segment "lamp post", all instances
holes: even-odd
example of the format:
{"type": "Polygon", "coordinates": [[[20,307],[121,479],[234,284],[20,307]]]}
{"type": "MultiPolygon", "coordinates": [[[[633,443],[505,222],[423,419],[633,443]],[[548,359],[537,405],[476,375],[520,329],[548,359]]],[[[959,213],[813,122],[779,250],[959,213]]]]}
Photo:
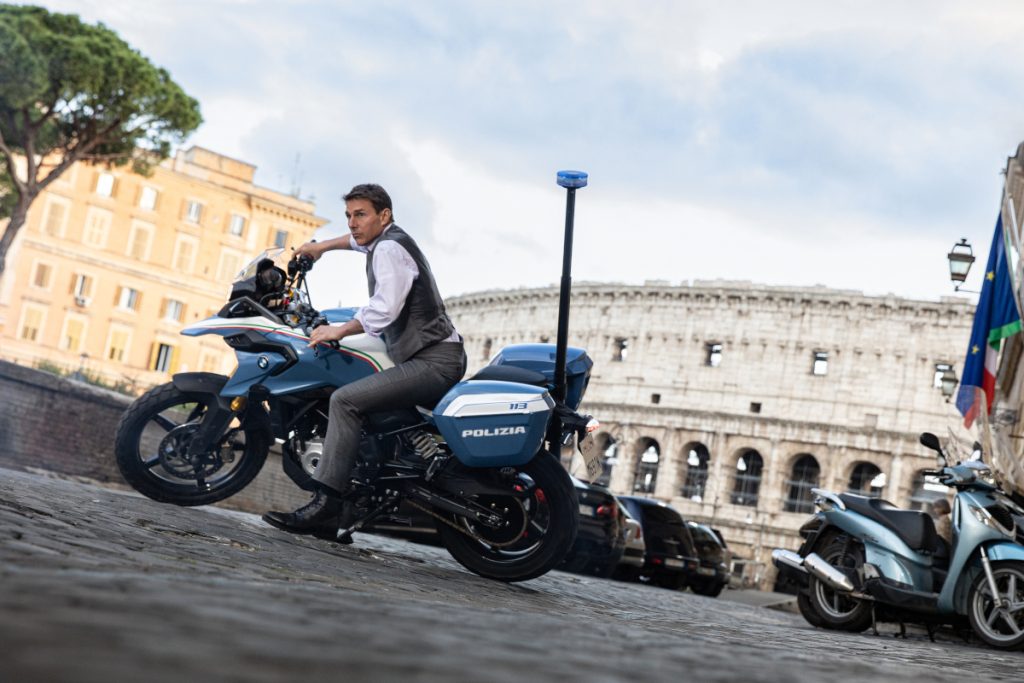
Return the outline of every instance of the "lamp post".
{"type": "Polygon", "coordinates": [[[961,240],[952,247],[951,251],[946,255],[949,262],[950,276],[951,281],[955,283],[955,291],[962,291],[976,293],[970,290],[962,289],[961,284],[965,282],[970,269],[975,259],[971,245],[967,242],[966,238],[961,238],[961,240]]]}
{"type": "Polygon", "coordinates": [[[958,384],[958,380],[955,373],[951,367],[944,369],[940,377],[941,391],[943,396],[946,397],[947,404],[955,391],[958,384]]]}

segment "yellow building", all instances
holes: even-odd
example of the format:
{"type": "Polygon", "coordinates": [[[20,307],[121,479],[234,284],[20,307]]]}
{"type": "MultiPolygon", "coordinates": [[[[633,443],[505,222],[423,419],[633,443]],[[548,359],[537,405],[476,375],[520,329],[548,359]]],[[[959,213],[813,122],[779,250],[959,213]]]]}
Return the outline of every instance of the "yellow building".
{"type": "Polygon", "coordinates": [[[213,314],[225,304],[231,283],[239,269],[267,246],[296,246],[308,240],[326,220],[315,215],[313,203],[253,185],[255,166],[194,146],[159,165],[149,177],[139,176],[128,169],[76,164],[37,198],[7,257],[7,267],[0,282],[0,358],[30,365],[53,363],[69,371],[79,368],[112,384],[123,384],[138,390],[166,381],[173,372],[195,370],[227,373],[234,367],[234,355],[218,336],[191,338],[179,335],[183,326],[213,314]]]}

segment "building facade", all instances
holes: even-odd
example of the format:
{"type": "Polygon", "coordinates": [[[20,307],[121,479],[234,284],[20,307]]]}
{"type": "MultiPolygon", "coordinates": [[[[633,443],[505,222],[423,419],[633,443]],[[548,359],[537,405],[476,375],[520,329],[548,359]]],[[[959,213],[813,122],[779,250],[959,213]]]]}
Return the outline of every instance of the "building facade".
{"type": "MultiPolygon", "coordinates": [[[[605,453],[605,479],[615,493],[650,496],[673,504],[685,517],[720,528],[734,553],[750,562],[746,572],[750,582],[766,586],[774,576],[767,561],[771,547],[799,545],[797,530],[813,509],[810,490],[814,486],[881,496],[901,506],[924,507],[929,500],[943,494],[940,487],[925,481],[920,471],[935,466],[934,455],[917,443],[922,430],[943,435],[960,417],[942,392],[939,378],[948,368],[957,369],[970,332],[974,306],[956,297],[937,302],[866,296],[852,291],[757,286],[748,283],[696,282],[691,286],[574,284],[569,344],[586,348],[596,364],[582,409],[602,421],[597,437],[605,453]]],[[[471,371],[484,365],[503,345],[555,340],[558,298],[557,288],[473,293],[447,301],[448,310],[467,342],[471,371]]]]}
{"type": "Polygon", "coordinates": [[[171,373],[188,370],[230,372],[235,357],[219,338],[187,338],[178,334],[185,325],[213,314],[224,305],[232,281],[243,265],[268,246],[295,246],[308,240],[326,220],[315,216],[313,203],[253,184],[255,166],[194,146],[161,163],[148,178],[122,168],[76,164],[37,198],[7,257],[7,267],[0,282],[0,358],[28,365],[50,364],[138,390],[166,381],[171,373]]]}

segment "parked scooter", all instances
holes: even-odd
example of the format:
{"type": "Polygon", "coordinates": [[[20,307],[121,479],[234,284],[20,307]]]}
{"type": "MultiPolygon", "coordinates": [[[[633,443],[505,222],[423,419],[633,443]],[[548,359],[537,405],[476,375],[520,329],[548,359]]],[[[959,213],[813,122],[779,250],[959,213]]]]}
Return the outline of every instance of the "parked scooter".
{"type": "Polygon", "coordinates": [[[966,622],[983,641],[1000,649],[1016,649],[1024,645],[1024,510],[999,488],[990,467],[979,459],[950,465],[936,435],[924,432],[919,441],[939,454],[941,469],[925,471],[956,492],[951,514],[952,542],[938,537],[932,518],[925,512],[900,509],[880,499],[813,488],[818,513],[799,530],[804,542],[798,552],[775,548],[771,557],[780,574],[799,585],[798,608],[810,624],[823,628],[859,632],[879,621],[958,624],[966,622]]]}

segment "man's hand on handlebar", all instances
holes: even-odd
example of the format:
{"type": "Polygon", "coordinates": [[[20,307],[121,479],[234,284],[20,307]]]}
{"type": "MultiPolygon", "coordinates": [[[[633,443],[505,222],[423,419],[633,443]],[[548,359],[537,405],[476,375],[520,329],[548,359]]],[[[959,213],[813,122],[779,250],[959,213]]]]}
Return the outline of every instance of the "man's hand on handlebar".
{"type": "Polygon", "coordinates": [[[301,256],[307,256],[314,261],[318,260],[326,250],[324,247],[325,245],[312,240],[313,241],[307,242],[295,249],[293,256],[296,259],[301,256]]]}
{"type": "Polygon", "coordinates": [[[333,326],[324,324],[316,327],[310,332],[310,342],[308,346],[313,347],[319,343],[323,343],[328,344],[332,342],[336,342],[347,336],[361,333],[364,331],[361,323],[357,320],[351,320],[339,326],[333,326]]]}

